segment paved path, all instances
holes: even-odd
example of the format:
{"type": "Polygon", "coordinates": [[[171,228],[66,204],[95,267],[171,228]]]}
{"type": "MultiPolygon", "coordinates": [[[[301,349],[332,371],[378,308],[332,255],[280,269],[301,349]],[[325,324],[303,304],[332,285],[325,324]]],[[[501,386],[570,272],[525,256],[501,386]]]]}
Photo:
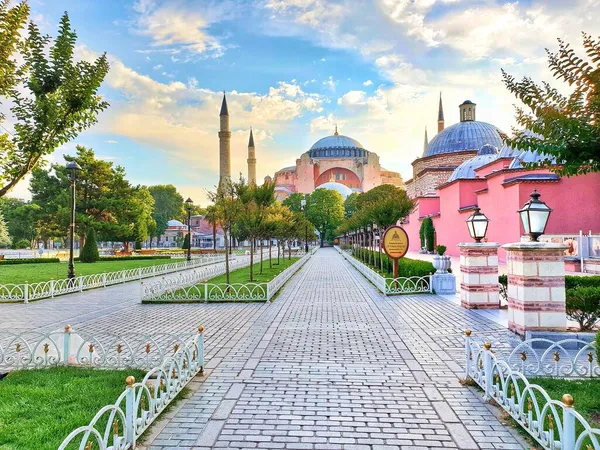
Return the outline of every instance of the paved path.
{"type": "Polygon", "coordinates": [[[463,341],[462,332],[466,327],[500,337],[508,332],[499,325],[437,296],[408,296],[385,298],[332,249],[321,249],[287,284],[273,304],[209,304],[143,305],[139,303],[139,283],[131,283],[28,304],[0,305],[0,329],[62,329],[65,322],[91,333],[130,331],[192,333],[200,323],[206,327],[207,378],[193,381],[196,391],[155,428],[155,435],[147,443],[152,450],[230,448],[337,449],[504,448],[523,448],[510,431],[498,422],[491,407],[480,400],[480,394],[459,384],[458,377],[462,376],[463,341]]]}

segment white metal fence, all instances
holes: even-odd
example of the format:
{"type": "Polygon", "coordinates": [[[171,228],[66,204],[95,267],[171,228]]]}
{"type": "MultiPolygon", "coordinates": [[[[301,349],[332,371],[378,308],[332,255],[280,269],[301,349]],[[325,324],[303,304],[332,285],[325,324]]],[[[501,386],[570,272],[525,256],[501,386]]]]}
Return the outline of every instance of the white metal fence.
{"type": "Polygon", "coordinates": [[[45,298],[52,298],[56,296],[71,293],[118,284],[195,268],[217,263],[224,260],[225,255],[212,255],[193,259],[189,261],[174,262],[165,264],[127,269],[118,271],[79,276],[72,279],[51,280],[35,283],[11,284],[0,285],[0,301],[21,302],[27,303],[32,300],[37,300],[45,298]]]}
{"type": "MultiPolygon", "coordinates": [[[[310,252],[284,270],[268,283],[209,283],[205,280],[224,274],[225,270],[224,264],[215,266],[198,271],[193,271],[176,278],[159,280],[155,282],[142,284],[142,301],[164,301],[193,300],[216,301],[222,300],[227,301],[264,301],[271,300],[279,290],[308,260],[313,252],[310,252]]],[[[231,270],[249,266],[249,260],[243,259],[248,257],[241,257],[238,264],[231,266],[231,270]]]]}
{"type": "MultiPolygon", "coordinates": [[[[573,397],[566,392],[561,401],[553,400],[541,386],[531,383],[523,373],[515,369],[495,351],[490,342],[477,342],[471,339],[469,330],[467,330],[465,352],[467,377],[475,381],[484,391],[484,399],[493,400],[502,408],[545,449],[578,450],[600,450],[600,429],[594,427],[575,410],[573,397]]],[[[538,372],[543,376],[545,372],[543,368],[538,372]]],[[[531,352],[535,349],[527,344],[531,352]]]]}
{"type": "Polygon", "coordinates": [[[432,284],[431,275],[420,277],[415,276],[411,277],[385,278],[372,269],[352,256],[350,253],[342,250],[337,246],[334,248],[353,266],[385,295],[407,294],[418,293],[432,293],[432,284]]]}
{"type": "Polygon", "coordinates": [[[132,376],[126,378],[126,388],[113,405],[108,405],[99,410],[87,426],[80,427],[72,431],[59,446],[58,450],[64,450],[73,448],[84,449],[115,450],[135,449],[137,440],[159,415],[198,373],[202,373],[204,365],[204,343],[203,330],[201,326],[197,335],[183,346],[176,349],[172,356],[166,357],[161,364],[149,370],[142,380],[137,382],[132,376]]]}

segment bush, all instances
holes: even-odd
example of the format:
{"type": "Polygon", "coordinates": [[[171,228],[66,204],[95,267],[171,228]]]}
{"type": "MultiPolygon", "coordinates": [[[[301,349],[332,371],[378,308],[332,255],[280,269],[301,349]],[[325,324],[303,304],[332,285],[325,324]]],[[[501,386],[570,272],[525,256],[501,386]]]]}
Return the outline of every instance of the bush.
{"type": "Polygon", "coordinates": [[[508,277],[505,273],[505,275],[500,275],[498,280],[499,284],[499,294],[502,299],[504,299],[504,301],[508,301],[508,277]]]}
{"type": "Polygon", "coordinates": [[[29,241],[25,239],[21,239],[13,243],[12,248],[15,249],[25,249],[29,248],[31,244],[30,241],[29,241]]]}
{"type": "Polygon", "coordinates": [[[443,256],[447,249],[447,247],[443,245],[437,245],[435,248],[435,249],[439,256],[443,256]]]}
{"type": "Polygon", "coordinates": [[[0,260],[0,265],[10,265],[29,264],[52,263],[59,263],[61,259],[57,258],[25,258],[21,259],[6,259],[0,260]]]}
{"type": "Polygon", "coordinates": [[[190,237],[189,233],[185,235],[182,246],[180,247],[183,249],[188,249],[190,245],[190,237]]]}
{"type": "Polygon", "coordinates": [[[566,307],[567,315],[570,319],[578,321],[581,331],[590,330],[600,318],[600,287],[580,287],[576,289],[570,289],[566,291],[566,307]]]}
{"type": "Polygon", "coordinates": [[[83,263],[92,263],[98,261],[100,258],[94,229],[90,228],[86,235],[86,240],[79,257],[79,261],[83,263]]]}
{"type": "Polygon", "coordinates": [[[567,290],[571,289],[575,289],[581,287],[600,287],[600,276],[573,276],[569,275],[565,277],[565,287],[567,290]]]}
{"type": "MultiPolygon", "coordinates": [[[[113,261],[136,260],[155,260],[159,259],[164,260],[168,260],[172,257],[165,255],[143,255],[141,256],[114,256],[100,257],[98,261],[113,261]]],[[[75,261],[79,261],[79,258],[75,258],[75,261]]]]}
{"type": "Polygon", "coordinates": [[[428,217],[422,220],[423,221],[421,226],[423,230],[423,234],[425,239],[425,245],[428,252],[433,252],[434,248],[434,240],[435,230],[432,219],[428,217]]]}
{"type": "MultiPolygon", "coordinates": [[[[431,262],[406,258],[401,258],[398,263],[399,275],[401,277],[419,276],[418,277],[426,276],[435,272],[435,268],[431,262]]],[[[376,252],[362,248],[361,247],[355,256],[364,263],[366,263],[382,273],[390,277],[393,276],[393,261],[384,252],[382,255],[383,266],[379,268],[379,252],[376,252]],[[370,261],[375,261],[375,265],[367,263],[370,261]]]]}
{"type": "Polygon", "coordinates": [[[135,243],[135,250],[141,250],[142,248],[141,242],[137,241],[135,243]]]}

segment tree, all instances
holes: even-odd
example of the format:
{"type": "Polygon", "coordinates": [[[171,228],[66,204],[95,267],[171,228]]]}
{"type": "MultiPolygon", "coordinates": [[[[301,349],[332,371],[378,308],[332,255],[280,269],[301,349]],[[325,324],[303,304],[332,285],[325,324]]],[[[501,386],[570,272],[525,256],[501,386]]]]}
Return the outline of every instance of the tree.
{"type": "Polygon", "coordinates": [[[0,248],[5,248],[10,247],[11,243],[12,242],[8,232],[8,227],[1,213],[0,214],[0,248]]]}
{"type": "Polygon", "coordinates": [[[100,258],[99,252],[94,229],[90,227],[86,235],[86,239],[80,255],[79,260],[84,263],[92,263],[98,261],[100,258]]]}
{"type": "MultiPolygon", "coordinates": [[[[36,23],[30,22],[25,33],[24,26],[30,11],[25,1],[9,9],[7,0],[1,0],[0,6],[0,103],[5,99],[10,102],[10,120],[14,125],[14,132],[0,134],[0,197],[5,196],[21,180],[36,167],[41,159],[97,122],[97,115],[109,106],[97,93],[109,69],[109,65],[105,53],[92,62],[73,60],[77,36],[71,27],[68,15],[64,14],[60,22],[57,38],[51,43],[49,36],[42,36],[36,23]]],[[[0,115],[0,122],[5,119],[0,115]]]]}
{"type": "Polygon", "coordinates": [[[348,218],[352,216],[356,210],[356,202],[358,197],[358,193],[352,193],[346,198],[344,202],[345,218],[348,218]]]}
{"type": "Polygon", "coordinates": [[[188,233],[186,233],[182,243],[181,248],[187,250],[189,247],[190,249],[190,234],[188,233]]]}
{"type": "Polygon", "coordinates": [[[319,231],[320,237],[322,247],[328,230],[333,230],[340,225],[344,218],[344,209],[342,196],[339,192],[327,189],[317,189],[312,193],[308,197],[306,212],[306,217],[314,226],[319,231]]]}
{"type": "Polygon", "coordinates": [[[293,212],[298,212],[302,211],[301,201],[305,199],[305,194],[298,193],[294,193],[283,200],[282,204],[287,207],[293,212]]]}
{"type": "Polygon", "coordinates": [[[39,206],[23,200],[9,197],[4,197],[0,199],[0,212],[4,217],[11,240],[14,242],[25,239],[30,242],[39,237],[45,239],[52,237],[42,232],[43,228],[38,224],[39,220],[39,206]]]}
{"type": "Polygon", "coordinates": [[[541,86],[528,77],[524,77],[521,81],[516,81],[514,77],[502,70],[505,85],[531,112],[517,106],[517,123],[527,131],[517,132],[515,138],[509,140],[509,144],[516,148],[530,149],[544,156],[541,161],[528,165],[533,167],[550,166],[550,170],[567,176],[600,171],[600,40],[594,40],[590,35],[583,33],[583,41],[586,57],[578,57],[570,46],[559,38],[559,52],[553,53],[547,50],[550,69],[557,80],[563,81],[575,89],[567,97],[544,81],[541,86]]]}
{"type": "Polygon", "coordinates": [[[215,205],[209,205],[206,209],[205,218],[208,222],[208,223],[212,225],[213,239],[213,250],[217,251],[216,250],[217,242],[217,226],[218,220],[217,213],[215,205]]]}
{"type": "Polygon", "coordinates": [[[152,242],[152,237],[158,237],[164,234],[168,226],[168,220],[183,218],[184,214],[184,200],[173,185],[156,185],[147,187],[154,200],[154,205],[152,217],[156,223],[156,227],[151,230],[150,237],[152,242]]]}

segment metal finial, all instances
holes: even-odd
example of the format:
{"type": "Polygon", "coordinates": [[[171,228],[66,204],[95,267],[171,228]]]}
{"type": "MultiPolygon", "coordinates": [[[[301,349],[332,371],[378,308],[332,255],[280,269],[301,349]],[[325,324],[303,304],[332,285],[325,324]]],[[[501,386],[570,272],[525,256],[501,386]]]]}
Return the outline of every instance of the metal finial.
{"type": "Polygon", "coordinates": [[[135,377],[131,376],[128,376],[126,379],[126,383],[128,387],[132,387],[134,385],[135,381],[135,377]]]}
{"type": "Polygon", "coordinates": [[[569,394],[564,394],[562,397],[562,401],[566,407],[570,408],[573,406],[574,402],[574,398],[569,394]]]}
{"type": "Polygon", "coordinates": [[[335,129],[334,136],[338,136],[339,135],[338,131],[338,127],[336,122],[335,127],[335,129]]]}

